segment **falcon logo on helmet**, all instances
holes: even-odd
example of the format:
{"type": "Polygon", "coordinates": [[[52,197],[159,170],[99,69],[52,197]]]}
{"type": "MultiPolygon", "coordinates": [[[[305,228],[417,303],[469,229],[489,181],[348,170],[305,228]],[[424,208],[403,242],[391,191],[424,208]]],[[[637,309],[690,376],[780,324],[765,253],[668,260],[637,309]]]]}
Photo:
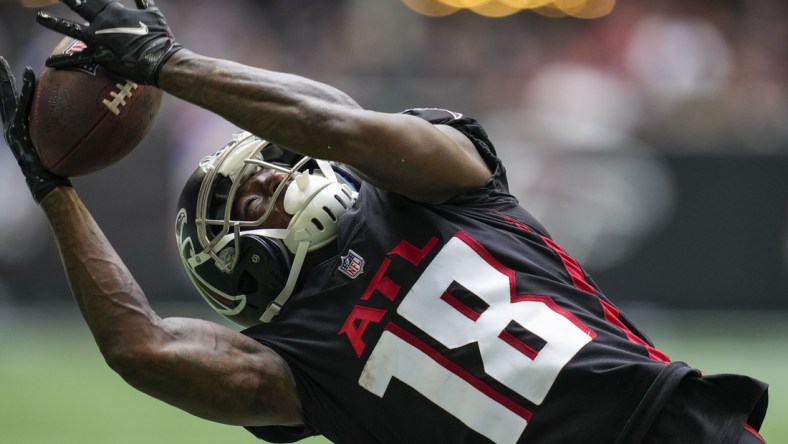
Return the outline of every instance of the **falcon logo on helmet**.
{"type": "Polygon", "coordinates": [[[176,220],[176,238],[179,254],[189,277],[204,299],[221,315],[242,326],[249,326],[262,322],[269,322],[276,316],[292,294],[306,254],[332,242],[336,237],[338,218],[351,208],[357,197],[358,180],[352,172],[342,165],[298,155],[246,132],[236,133],[228,144],[214,155],[204,158],[183,189],[178,206],[179,210],[176,220]],[[259,228],[272,212],[275,205],[270,205],[261,217],[253,221],[233,220],[231,212],[239,188],[248,178],[268,167],[287,174],[270,197],[273,203],[283,193],[284,210],[292,217],[286,228],[259,228]]]}

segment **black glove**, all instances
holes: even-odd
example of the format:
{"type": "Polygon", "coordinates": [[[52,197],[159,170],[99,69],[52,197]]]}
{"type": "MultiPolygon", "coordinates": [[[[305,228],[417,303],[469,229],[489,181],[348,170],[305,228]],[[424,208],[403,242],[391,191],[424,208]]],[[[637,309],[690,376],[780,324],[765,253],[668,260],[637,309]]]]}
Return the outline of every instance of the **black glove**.
{"type": "Polygon", "coordinates": [[[7,61],[0,56],[0,116],[2,120],[5,138],[20,166],[35,200],[40,203],[43,198],[51,191],[58,186],[71,186],[71,182],[67,179],[56,175],[43,167],[32,143],[29,133],[29,114],[35,86],[35,74],[31,68],[27,67],[23,77],[23,85],[21,95],[17,95],[15,80],[7,61]]]}
{"type": "Polygon", "coordinates": [[[120,2],[111,0],[60,0],[87,21],[87,26],[42,12],[38,13],[37,20],[40,24],[55,31],[80,40],[88,47],[83,51],[70,55],[60,54],[49,57],[45,64],[50,67],[71,67],[85,63],[91,64],[95,63],[120,76],[141,84],[157,86],[160,69],[169,57],[183,47],[173,40],[171,31],[163,15],[151,0],[135,0],[136,9],[124,7],[120,2]]]}

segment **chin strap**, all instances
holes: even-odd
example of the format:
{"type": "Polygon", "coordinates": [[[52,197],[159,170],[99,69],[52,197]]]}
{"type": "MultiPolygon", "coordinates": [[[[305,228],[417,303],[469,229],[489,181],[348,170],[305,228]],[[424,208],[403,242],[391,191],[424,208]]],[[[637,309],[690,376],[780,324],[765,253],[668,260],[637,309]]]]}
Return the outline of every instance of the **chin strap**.
{"type": "Polygon", "coordinates": [[[308,250],[311,242],[304,241],[299,243],[293,261],[289,275],[283,289],[279,294],[268,306],[263,314],[260,318],[261,322],[267,323],[273,320],[279,313],[284,305],[292,295],[294,289],[308,250]]]}

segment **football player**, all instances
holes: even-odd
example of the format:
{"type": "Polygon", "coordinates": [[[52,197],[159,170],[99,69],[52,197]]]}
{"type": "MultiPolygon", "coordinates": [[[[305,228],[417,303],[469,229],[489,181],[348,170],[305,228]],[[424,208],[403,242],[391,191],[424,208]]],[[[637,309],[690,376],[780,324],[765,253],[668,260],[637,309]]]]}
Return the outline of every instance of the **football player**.
{"type": "Polygon", "coordinates": [[[87,43],[83,53],[50,57],[49,66],[96,63],[135,82],[152,85],[216,113],[245,129],[200,163],[182,191],[175,223],[177,247],[187,273],[200,294],[217,312],[245,328],[241,332],[203,320],[159,317],[67,180],[43,169],[28,136],[27,119],[35,78],[28,68],[18,94],[6,62],[0,70],[2,111],[6,140],[17,158],[33,194],[50,220],[76,300],[108,364],[132,386],[205,419],[242,426],[266,441],[289,442],[320,434],[335,442],[558,443],[757,443],[767,404],[767,385],[740,375],[703,375],[683,362],[672,362],[614,306],[587,273],[508,192],[506,172],[486,131],[471,117],[443,109],[415,109],[393,114],[366,111],[340,91],[307,79],[205,57],[180,47],[153,1],[137,0],[135,9],[110,0],[64,0],[88,25],[39,13],[40,24],[87,43]]]}

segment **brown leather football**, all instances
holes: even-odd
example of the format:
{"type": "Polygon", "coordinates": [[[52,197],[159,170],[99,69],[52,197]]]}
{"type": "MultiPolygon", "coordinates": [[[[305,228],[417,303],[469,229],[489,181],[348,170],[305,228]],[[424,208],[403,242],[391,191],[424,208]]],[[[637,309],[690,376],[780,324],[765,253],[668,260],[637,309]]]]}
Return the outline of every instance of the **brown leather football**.
{"type": "MultiPolygon", "coordinates": [[[[58,69],[43,67],[39,73],[30,114],[30,135],[44,166],[58,175],[70,177],[92,173],[115,163],[134,149],[150,130],[161,103],[163,94],[158,88],[138,84],[121,78],[96,65],[82,65],[74,68],[58,69]]],[[[64,54],[80,52],[86,47],[81,41],[66,36],[56,47],[52,54],[64,54]]]]}

